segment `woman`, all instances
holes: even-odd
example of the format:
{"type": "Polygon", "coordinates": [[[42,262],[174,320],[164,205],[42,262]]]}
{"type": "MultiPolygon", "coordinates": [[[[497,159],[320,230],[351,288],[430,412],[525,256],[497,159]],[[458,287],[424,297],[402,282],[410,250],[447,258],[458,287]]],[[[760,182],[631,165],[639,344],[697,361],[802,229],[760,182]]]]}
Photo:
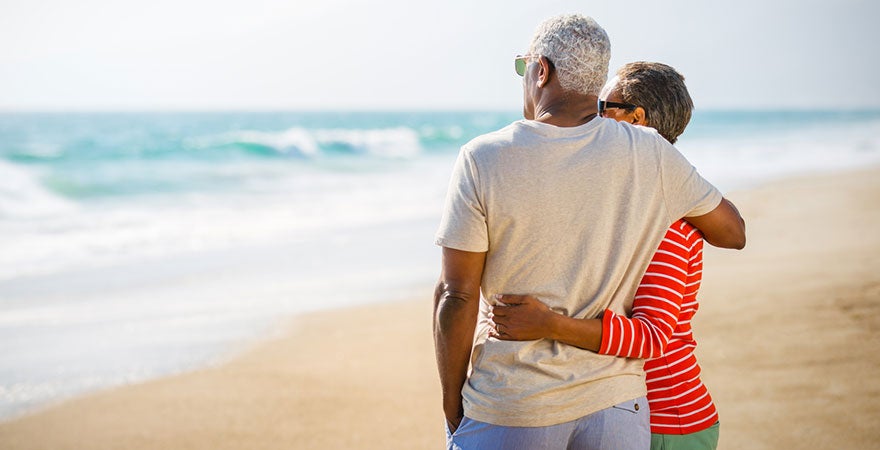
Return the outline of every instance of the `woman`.
{"type": "MultiPolygon", "coordinates": [[[[641,281],[633,302],[632,319],[607,309],[601,319],[577,319],[557,314],[533,296],[504,295],[497,298],[504,305],[493,308],[494,337],[506,340],[527,340],[547,338],[607,355],[647,359],[645,366],[648,397],[651,412],[652,450],[694,449],[716,449],[719,429],[718,416],[710,395],[700,379],[700,368],[693,353],[696,344],[689,323],[699,307],[696,296],[701,281],[703,237],[696,228],[682,219],[674,223],[667,232],[641,281]]],[[[681,75],[669,66],[658,63],[636,62],[624,66],[603,90],[598,111],[603,117],[653,128],[671,143],[675,142],[689,122],[693,105],[681,75]]]]}

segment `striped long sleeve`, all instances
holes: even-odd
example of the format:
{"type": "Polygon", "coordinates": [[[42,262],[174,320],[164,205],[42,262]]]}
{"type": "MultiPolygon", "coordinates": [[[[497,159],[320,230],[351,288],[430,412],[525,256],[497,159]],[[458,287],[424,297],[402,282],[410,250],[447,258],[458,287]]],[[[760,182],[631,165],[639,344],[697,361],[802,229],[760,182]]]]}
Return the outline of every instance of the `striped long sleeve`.
{"type": "Polygon", "coordinates": [[[708,391],[700,379],[700,369],[693,352],[696,346],[691,329],[691,321],[699,305],[696,297],[701,283],[703,239],[699,231],[682,219],[670,227],[652,259],[636,293],[631,319],[607,310],[603,317],[603,334],[599,353],[632,358],[647,358],[645,368],[647,375],[648,397],[651,413],[652,432],[664,434],[686,434],[706,429],[718,420],[717,413],[708,391]]]}

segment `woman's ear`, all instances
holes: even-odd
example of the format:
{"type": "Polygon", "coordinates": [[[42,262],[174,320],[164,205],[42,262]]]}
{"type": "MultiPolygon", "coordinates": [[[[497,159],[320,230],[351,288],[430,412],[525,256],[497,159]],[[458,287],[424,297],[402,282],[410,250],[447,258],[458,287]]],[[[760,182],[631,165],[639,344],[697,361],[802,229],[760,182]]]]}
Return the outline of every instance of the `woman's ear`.
{"type": "Polygon", "coordinates": [[[637,125],[648,126],[646,118],[646,114],[644,108],[640,107],[636,107],[631,116],[631,124],[637,125]]]}

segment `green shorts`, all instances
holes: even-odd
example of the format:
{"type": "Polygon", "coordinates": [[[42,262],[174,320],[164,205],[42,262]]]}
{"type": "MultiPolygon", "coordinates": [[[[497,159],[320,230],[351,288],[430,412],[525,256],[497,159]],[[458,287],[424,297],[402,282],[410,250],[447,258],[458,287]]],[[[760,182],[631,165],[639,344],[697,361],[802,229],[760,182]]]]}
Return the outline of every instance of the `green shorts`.
{"type": "Polygon", "coordinates": [[[656,434],[652,433],[651,438],[651,450],[715,450],[718,444],[720,423],[717,422],[710,427],[704,430],[698,432],[682,435],[656,434]]]}

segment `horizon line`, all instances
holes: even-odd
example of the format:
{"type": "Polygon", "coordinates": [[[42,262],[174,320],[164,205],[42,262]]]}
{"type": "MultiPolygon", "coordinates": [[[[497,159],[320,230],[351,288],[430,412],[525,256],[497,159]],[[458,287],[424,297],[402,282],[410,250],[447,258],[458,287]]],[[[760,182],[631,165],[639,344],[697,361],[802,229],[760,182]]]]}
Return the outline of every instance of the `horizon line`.
{"type": "MultiPolygon", "coordinates": [[[[215,108],[65,108],[10,108],[0,106],[0,114],[146,114],[229,114],[233,113],[248,114],[292,113],[440,113],[521,113],[521,107],[513,108],[479,108],[463,107],[459,108],[445,107],[430,108],[416,107],[387,108],[383,107],[375,108],[352,107],[348,108],[249,108],[245,107],[215,108]]],[[[845,109],[841,108],[791,106],[777,107],[745,107],[739,106],[723,107],[715,106],[694,109],[694,113],[707,112],[808,112],[853,113],[864,112],[873,113],[880,112],[880,106],[863,106],[845,109]]]]}

